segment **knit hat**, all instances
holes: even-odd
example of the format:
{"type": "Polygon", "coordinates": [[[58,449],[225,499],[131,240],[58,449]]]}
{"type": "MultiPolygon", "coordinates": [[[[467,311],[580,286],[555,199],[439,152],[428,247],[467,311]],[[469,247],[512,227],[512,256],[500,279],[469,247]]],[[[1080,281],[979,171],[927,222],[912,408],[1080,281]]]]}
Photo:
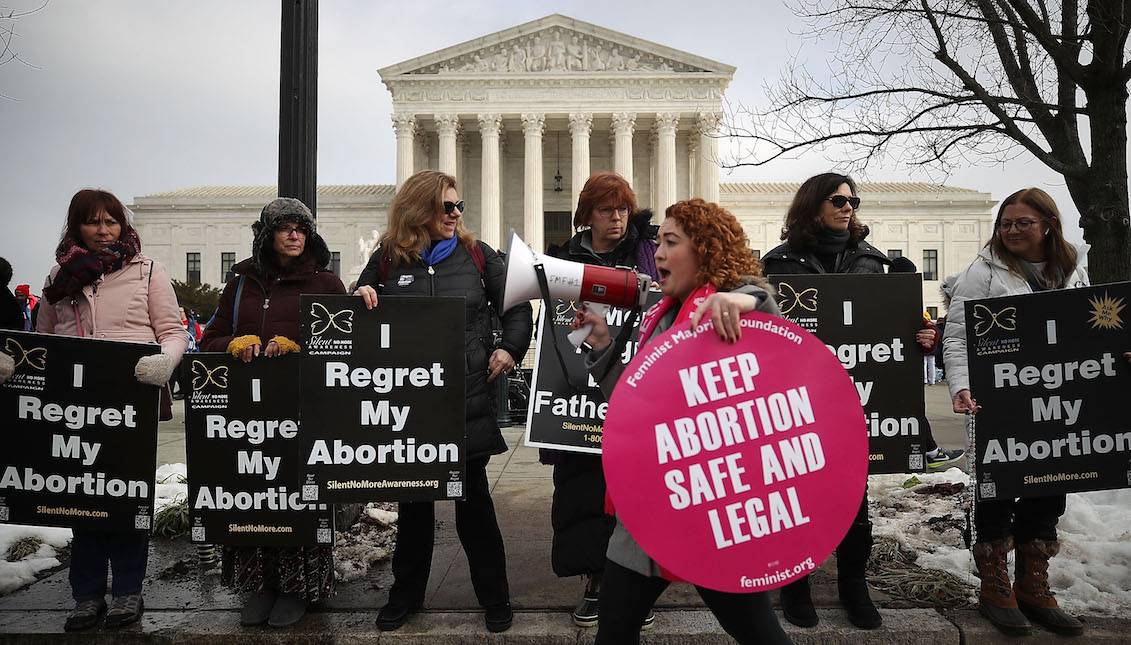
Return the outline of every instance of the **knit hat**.
{"type": "Polygon", "coordinates": [[[19,285],[15,288],[14,293],[18,294],[22,293],[25,297],[30,297],[30,285],[25,284],[23,285],[19,285]]]}
{"type": "Polygon", "coordinates": [[[286,197],[281,197],[270,202],[262,209],[260,219],[252,224],[253,236],[252,262],[254,267],[262,273],[264,268],[264,260],[268,260],[267,265],[272,267],[276,266],[274,259],[274,232],[277,227],[286,223],[295,223],[306,235],[305,247],[302,259],[312,259],[317,268],[327,268],[331,257],[325,241],[316,233],[316,222],[309,208],[298,199],[286,197]]]}

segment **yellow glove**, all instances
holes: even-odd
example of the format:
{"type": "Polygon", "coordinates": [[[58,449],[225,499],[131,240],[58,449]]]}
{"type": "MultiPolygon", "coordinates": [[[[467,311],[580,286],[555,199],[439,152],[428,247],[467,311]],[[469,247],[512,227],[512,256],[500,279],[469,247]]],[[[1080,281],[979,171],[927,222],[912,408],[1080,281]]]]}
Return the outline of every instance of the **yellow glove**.
{"type": "Polygon", "coordinates": [[[280,350],[280,355],[285,355],[294,352],[300,352],[301,349],[299,345],[286,337],[277,335],[271,339],[271,342],[276,342],[280,350]]]}
{"type": "Polygon", "coordinates": [[[239,358],[243,351],[254,345],[262,345],[260,338],[255,335],[244,335],[233,339],[228,346],[227,351],[237,358],[239,358]]]}

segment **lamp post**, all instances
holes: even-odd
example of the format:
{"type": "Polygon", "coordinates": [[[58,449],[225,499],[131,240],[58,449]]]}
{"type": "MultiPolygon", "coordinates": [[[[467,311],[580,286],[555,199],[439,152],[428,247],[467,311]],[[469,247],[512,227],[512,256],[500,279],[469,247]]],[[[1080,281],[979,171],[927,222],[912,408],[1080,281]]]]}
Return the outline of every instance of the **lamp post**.
{"type": "Polygon", "coordinates": [[[317,200],[317,91],[318,69],[318,0],[281,0],[281,31],[278,196],[300,199],[316,216],[317,200]]]}

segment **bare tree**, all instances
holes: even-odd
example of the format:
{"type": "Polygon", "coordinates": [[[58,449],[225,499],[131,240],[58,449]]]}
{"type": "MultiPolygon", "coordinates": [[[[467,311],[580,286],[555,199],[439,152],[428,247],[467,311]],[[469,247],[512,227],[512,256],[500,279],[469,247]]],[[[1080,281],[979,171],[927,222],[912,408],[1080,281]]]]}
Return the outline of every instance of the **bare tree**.
{"type": "MultiPolygon", "coordinates": [[[[19,55],[16,26],[19,20],[43,9],[47,5],[49,0],[44,0],[39,6],[28,10],[18,10],[5,5],[0,5],[0,67],[13,62],[18,62],[30,67],[34,67],[19,55]]],[[[12,98],[0,93],[0,98],[12,100],[12,98]]]]}
{"type": "Polygon", "coordinates": [[[816,0],[795,8],[807,27],[802,37],[813,42],[839,36],[838,49],[823,72],[803,69],[796,58],[777,83],[767,88],[770,107],[764,111],[739,107],[732,116],[730,135],[748,143],[729,166],[759,165],[810,149],[839,144],[857,167],[882,159],[943,170],[971,162],[1004,161],[1027,153],[1061,175],[1079,211],[1085,238],[1092,246],[1088,264],[1095,282],[1131,279],[1127,160],[1128,44],[1131,4],[1124,0],[1034,0],[816,0]]]}

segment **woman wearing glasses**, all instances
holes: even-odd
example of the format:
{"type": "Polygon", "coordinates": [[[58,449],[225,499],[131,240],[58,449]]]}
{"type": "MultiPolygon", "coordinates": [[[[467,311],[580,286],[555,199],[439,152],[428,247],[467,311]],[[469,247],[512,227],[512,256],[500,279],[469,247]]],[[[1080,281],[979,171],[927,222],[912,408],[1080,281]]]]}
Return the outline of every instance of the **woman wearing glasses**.
{"type": "MultiPolygon", "coordinates": [[[[1088,277],[1081,263],[1087,254],[1087,244],[1075,248],[1064,239],[1058,208],[1052,198],[1039,188],[1028,188],[1008,196],[999,207],[993,235],[971,265],[953,279],[943,352],[954,412],[973,415],[979,408],[969,388],[964,301],[1088,286],[1088,277]]],[[[977,542],[973,546],[974,561],[981,577],[979,611],[1005,634],[1030,634],[1032,620],[1059,634],[1078,635],[1084,632],[1082,623],[1059,608],[1048,584],[1048,560],[1059,551],[1056,526],[1067,505],[1065,495],[996,500],[976,500],[974,518],[977,542]],[[1017,579],[1015,587],[1010,585],[1007,557],[1015,550],[1017,579]]]]}
{"type": "MultiPolygon", "coordinates": [[[[510,606],[504,547],[485,471],[490,457],[508,450],[496,421],[494,390],[491,382],[521,361],[528,347],[532,329],[532,308],[527,302],[502,314],[502,339],[498,348],[491,347],[489,302],[500,311],[506,266],[493,249],[476,239],[463,225],[464,202],[459,199],[455,178],[434,170],[423,170],[406,179],[390,205],[388,224],[379,246],[359,278],[356,294],[363,297],[368,308],[378,305],[378,294],[401,296],[463,296],[466,305],[465,352],[467,485],[465,501],[455,501],[456,530],[468,559],[472,583],[489,631],[500,632],[510,628],[513,616],[510,606]]],[[[430,502],[400,502],[397,543],[392,565],[394,580],[387,603],[380,611],[376,620],[379,630],[397,630],[424,602],[434,546],[434,504],[430,502]]]]}
{"type": "MultiPolygon", "coordinates": [[[[313,214],[300,200],[281,197],[263,207],[260,219],[253,223],[252,256],[231,267],[235,277],[227,283],[217,309],[200,342],[202,352],[227,352],[246,362],[261,355],[268,358],[299,351],[300,294],[345,294],[345,289],[339,278],[327,268],[331,258],[326,242],[317,233],[313,214]]],[[[333,591],[334,571],[331,547],[314,545],[303,547],[223,547],[222,579],[238,592],[248,593],[240,615],[242,625],[290,626],[302,618],[309,603],[328,597],[333,591]]]]}
{"type": "MultiPolygon", "coordinates": [[[[857,217],[856,210],[860,203],[855,183],[850,177],[836,173],[825,173],[809,178],[800,186],[787,213],[781,239],[787,241],[763,257],[765,275],[850,273],[882,274],[891,260],[864,240],[870,230],[857,217]]],[[[851,623],[862,629],[873,629],[881,626],[883,620],[870,599],[865,578],[865,569],[872,545],[872,526],[868,516],[866,491],[857,516],[837,549],[838,589],[841,603],[847,609],[851,623]]],[[[809,577],[805,576],[781,589],[781,603],[784,615],[789,622],[802,627],[814,627],[819,620],[811,599],[809,577]]],[[[933,345],[933,335],[927,339],[933,345]]]]}
{"type": "MultiPolygon", "coordinates": [[[[551,556],[553,570],[560,577],[582,575],[587,578],[582,600],[572,614],[575,623],[582,627],[592,627],[598,623],[599,592],[609,539],[615,526],[615,518],[604,511],[605,482],[600,455],[542,449],[540,453],[541,462],[553,465],[554,489],[551,522],[554,532],[551,556]]],[[[580,194],[573,225],[580,231],[561,247],[551,247],[547,254],[563,259],[602,266],[635,268],[657,280],[655,258],[657,226],[651,223],[652,210],[638,211],[634,193],[626,180],[612,171],[593,174],[586,182],[580,194]]],[[[645,628],[655,620],[650,611],[644,622],[645,628]]]]}

